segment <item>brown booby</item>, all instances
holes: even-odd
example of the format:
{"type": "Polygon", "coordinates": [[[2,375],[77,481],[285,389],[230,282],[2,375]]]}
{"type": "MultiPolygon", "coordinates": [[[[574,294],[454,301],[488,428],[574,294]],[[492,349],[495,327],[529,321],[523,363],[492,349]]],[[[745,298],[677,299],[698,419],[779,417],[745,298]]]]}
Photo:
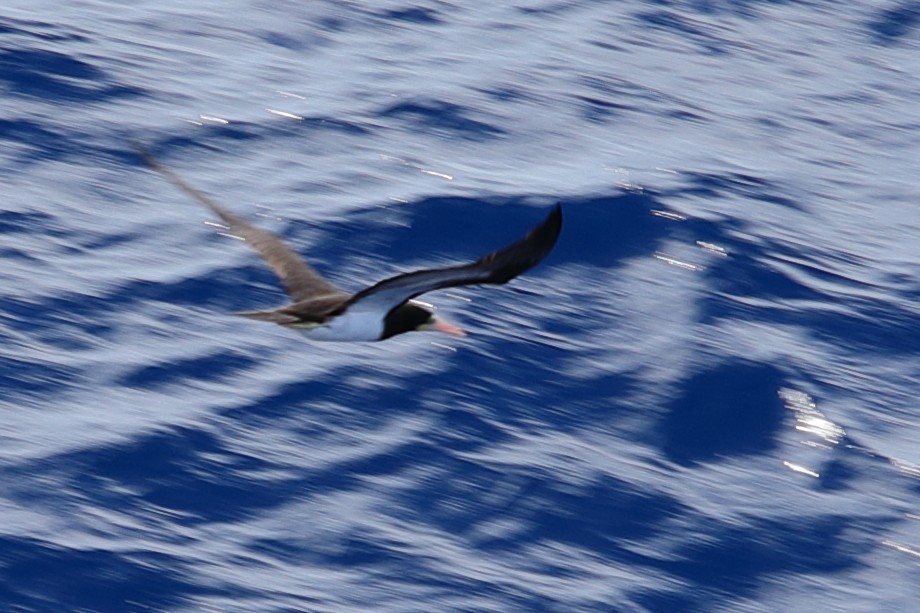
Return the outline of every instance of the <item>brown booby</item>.
{"type": "Polygon", "coordinates": [[[136,150],[147,164],[191,197],[208,208],[226,224],[230,232],[246,240],[271,266],[293,303],[277,309],[236,313],[248,318],[274,323],[303,332],[311,339],[323,341],[379,341],[410,331],[438,331],[457,336],[466,335],[460,328],[435,317],[432,306],[413,299],[422,294],[438,289],[476,284],[504,284],[539,263],[553,248],[561,231],[562,213],[558,203],[544,221],[535,227],[521,240],[483,256],[472,263],[405,273],[381,281],[354,294],[345,293],[324,278],[276,236],[255,226],[217,203],[156,160],[144,147],[135,144],[136,150]]]}

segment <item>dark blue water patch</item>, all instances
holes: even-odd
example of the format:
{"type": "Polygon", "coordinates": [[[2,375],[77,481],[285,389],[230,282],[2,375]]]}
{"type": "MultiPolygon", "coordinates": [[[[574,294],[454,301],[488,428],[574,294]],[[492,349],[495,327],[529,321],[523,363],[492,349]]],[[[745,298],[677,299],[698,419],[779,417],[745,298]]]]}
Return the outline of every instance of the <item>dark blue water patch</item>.
{"type": "Polygon", "coordinates": [[[920,24],[920,2],[909,0],[895,3],[889,8],[877,12],[875,19],[867,25],[873,40],[878,44],[889,46],[900,43],[903,39],[912,35],[917,31],[918,24],[920,24]]]}
{"type": "Polygon", "coordinates": [[[589,43],[593,46],[609,51],[624,53],[626,52],[626,47],[622,44],[618,43],[618,41],[614,39],[606,40],[590,40],[589,43]]]}
{"type": "Polygon", "coordinates": [[[69,294],[65,297],[52,297],[29,301],[13,299],[0,299],[0,311],[3,315],[5,325],[14,330],[31,336],[48,345],[47,350],[71,351],[86,348],[86,337],[104,338],[114,331],[114,326],[110,320],[100,316],[114,308],[104,305],[95,298],[85,298],[78,294],[69,294]],[[100,305],[100,310],[94,310],[94,305],[100,305]]]}
{"type": "MultiPolygon", "coordinates": [[[[618,422],[633,415],[631,409],[631,400],[641,388],[638,373],[622,374],[599,374],[588,380],[576,382],[558,375],[558,362],[550,361],[545,367],[533,369],[536,376],[549,383],[541,387],[540,402],[534,410],[549,425],[558,431],[576,434],[582,427],[597,431],[615,428],[618,422]]],[[[602,364],[606,356],[603,352],[599,352],[594,360],[588,355],[580,355],[572,360],[576,369],[583,359],[585,363],[602,364]]],[[[527,414],[522,414],[519,421],[526,423],[527,414]]],[[[514,416],[525,412],[523,408],[513,412],[514,416]]]]}
{"type": "MultiPolygon", "coordinates": [[[[798,283],[786,276],[761,266],[759,270],[760,284],[741,273],[732,283],[748,282],[735,296],[759,295],[766,300],[773,301],[775,305],[751,306],[724,296],[711,296],[700,301],[701,322],[710,323],[721,320],[739,320],[764,323],[772,326],[799,328],[814,339],[835,345],[847,351],[857,350],[864,353],[889,356],[894,355],[915,355],[920,353],[920,327],[916,326],[916,314],[889,301],[881,295],[876,299],[855,299],[847,300],[826,296],[807,286],[798,283]],[[812,302],[808,308],[791,308],[783,301],[793,289],[799,293],[797,298],[809,300],[808,295],[812,293],[819,302],[812,302]]],[[[728,275],[722,274],[719,278],[726,279],[728,275]]]]}
{"type": "Polygon", "coordinates": [[[853,545],[846,531],[854,529],[852,519],[839,516],[821,516],[814,518],[790,518],[786,520],[759,520],[748,526],[729,526],[713,520],[698,538],[678,547],[670,557],[652,562],[655,569],[669,573],[688,587],[682,590],[670,589],[666,586],[637,589],[630,595],[632,600],[654,612],[732,610],[734,603],[755,597],[758,591],[776,583],[783,574],[796,575],[840,572],[860,565],[859,556],[863,554],[867,544],[853,545]]]}
{"type": "MultiPolygon", "coordinates": [[[[279,423],[288,423],[295,429],[300,415],[313,415],[303,433],[305,444],[334,428],[377,428],[395,418],[421,411],[436,421],[429,441],[448,451],[473,451],[484,445],[499,444],[506,436],[506,428],[528,428],[537,423],[563,431],[572,431],[589,422],[593,428],[605,428],[624,416],[624,400],[636,386],[631,378],[618,375],[598,376],[575,386],[558,372],[559,359],[548,359],[546,352],[551,348],[525,338],[510,342],[506,339],[479,342],[495,345],[480,352],[471,347],[462,349],[441,372],[398,375],[399,385],[362,385],[364,379],[375,383],[380,377],[372,368],[338,367],[308,380],[288,383],[250,403],[218,409],[223,417],[251,428],[267,427],[279,423]],[[351,411],[329,410],[327,404],[333,401],[351,411]],[[498,361],[493,357],[496,351],[509,358],[498,361]],[[490,373],[471,380],[469,373],[490,373]]],[[[391,465],[392,459],[378,458],[373,461],[379,467],[391,465]]],[[[424,461],[419,453],[414,453],[411,462],[424,461]]],[[[323,347],[309,346],[304,351],[321,351],[323,347]]],[[[184,372],[176,370],[178,381],[184,372]]]]}
{"type": "MultiPolygon", "coordinates": [[[[729,239],[712,243],[724,248],[730,255],[714,263],[705,269],[704,273],[712,289],[732,298],[738,297],[759,298],[776,302],[778,307],[785,301],[814,301],[817,305],[829,300],[829,296],[810,285],[800,282],[774,267],[769,265],[770,258],[767,251],[751,244],[744,244],[735,239],[729,239]]],[[[725,304],[726,299],[716,294],[708,297],[702,301],[701,321],[705,322],[725,318],[727,314],[725,310],[733,308],[731,304],[725,304]]]]}
{"type": "Polygon", "coordinates": [[[681,39],[689,36],[701,38],[705,38],[706,34],[701,28],[693,23],[685,14],[673,10],[661,9],[638,13],[635,17],[649,27],[674,31],[679,34],[681,39]]]}
{"type": "MultiPolygon", "coordinates": [[[[842,439],[834,449],[838,456],[829,461],[825,467],[818,471],[821,475],[818,485],[819,489],[824,489],[824,485],[820,480],[824,475],[825,469],[831,471],[829,489],[843,489],[849,482],[861,477],[866,478],[866,468],[871,465],[872,469],[886,475],[895,475],[906,480],[908,488],[915,493],[920,494],[920,481],[917,477],[917,466],[894,457],[877,448],[864,444],[850,431],[842,439]],[[868,460],[870,464],[866,464],[864,460],[868,460]]],[[[898,511],[898,519],[904,519],[898,511]]]]}
{"type": "Polygon", "coordinates": [[[305,492],[318,492],[343,491],[361,488],[367,477],[396,475],[422,467],[429,468],[441,465],[445,460],[445,451],[426,441],[406,441],[398,445],[391,446],[383,453],[360,457],[315,467],[314,470],[304,473],[299,492],[295,491],[292,495],[303,496],[305,492]]]}
{"type": "Polygon", "coordinates": [[[114,248],[123,247],[134,241],[138,238],[137,234],[124,232],[120,233],[116,232],[111,232],[107,233],[89,233],[79,238],[79,244],[72,247],[79,252],[91,252],[106,249],[110,249],[114,252],[114,248]]]}
{"type": "Polygon", "coordinates": [[[312,30],[300,30],[296,36],[284,32],[272,31],[263,33],[258,37],[269,45],[280,47],[284,49],[301,53],[308,52],[318,49],[326,44],[330,44],[327,38],[319,34],[319,31],[310,29],[312,30]]]}
{"type": "MultiPolygon", "coordinates": [[[[251,475],[272,468],[268,461],[228,451],[214,433],[194,428],[176,428],[142,436],[132,441],[78,452],[54,459],[53,465],[63,467],[73,485],[99,506],[115,505],[125,509],[143,502],[181,512],[188,524],[236,520],[262,510],[280,506],[295,496],[301,497],[311,492],[343,491],[358,487],[361,479],[374,475],[393,475],[419,466],[436,467],[450,463],[449,450],[438,445],[436,441],[409,441],[389,448],[383,453],[315,467],[294,477],[258,479],[251,475]],[[133,491],[128,499],[121,491],[133,491]],[[221,458],[217,462],[203,458],[221,458]],[[121,487],[112,489],[112,482],[121,487]]],[[[356,394],[354,399],[336,397],[336,401],[351,406],[353,402],[361,402],[371,413],[378,412],[378,418],[353,410],[354,427],[373,427],[375,422],[391,418],[402,403],[404,412],[418,410],[414,403],[405,403],[406,387],[380,389],[380,393],[371,397],[356,394]]],[[[459,414],[459,409],[441,416],[446,427],[462,424],[470,436],[478,438],[479,444],[489,444],[501,439],[500,431],[480,420],[459,414]]],[[[272,408],[270,401],[258,403],[248,408],[253,413],[266,410],[274,412],[272,422],[309,409],[314,398],[301,403],[272,408]]],[[[311,425],[310,432],[303,432],[304,445],[323,444],[323,431],[311,425]]],[[[322,400],[327,397],[340,373],[332,373],[328,378],[322,400]]],[[[244,421],[246,409],[236,409],[226,415],[244,421]]],[[[476,444],[463,443],[463,449],[474,449],[476,444]]],[[[411,383],[408,389],[421,389],[411,383]]],[[[27,474],[34,468],[24,467],[27,474]]]]}
{"type": "Polygon", "coordinates": [[[739,44],[730,40],[721,39],[716,36],[718,30],[710,26],[706,21],[692,19],[683,8],[676,10],[670,10],[664,9],[640,12],[634,16],[642,28],[661,30],[675,34],[682,40],[695,42],[700,48],[713,55],[722,55],[728,53],[739,44]]]}
{"type": "MultiPolygon", "coordinates": [[[[50,342],[55,342],[71,330],[102,338],[109,338],[119,330],[107,315],[117,311],[133,310],[143,304],[147,310],[152,302],[201,308],[202,317],[222,317],[253,306],[259,298],[268,303],[273,299],[270,294],[256,292],[240,292],[239,288],[244,283],[238,272],[225,269],[213,272],[206,278],[189,278],[170,283],[159,283],[142,280],[130,280],[117,287],[102,293],[87,293],[69,292],[54,296],[46,296],[30,301],[0,299],[0,312],[7,315],[6,325],[25,333],[36,334],[50,342]]],[[[264,278],[265,282],[277,283],[273,276],[259,268],[249,278],[264,278]]],[[[284,302],[283,292],[279,290],[274,300],[279,304],[284,302]]],[[[186,317],[184,321],[172,320],[176,324],[188,326],[190,321],[186,317]]],[[[165,322],[174,315],[163,315],[165,322]]]]}
{"type": "Polygon", "coordinates": [[[783,377],[777,368],[771,365],[745,362],[736,360],[694,375],[684,382],[667,408],[663,419],[658,428],[661,439],[661,449],[665,456],[684,466],[747,454],[767,454],[777,447],[785,410],[778,393],[783,384],[783,377]]]}
{"type": "Polygon", "coordinates": [[[230,155],[237,155],[242,145],[251,148],[264,141],[274,143],[273,148],[281,139],[296,139],[300,141],[322,131],[359,137],[370,134],[371,130],[362,122],[318,115],[303,117],[302,121],[256,123],[236,120],[228,124],[210,124],[178,129],[173,133],[143,133],[135,131],[123,135],[123,147],[110,153],[120,164],[134,166],[145,172],[151,170],[138,153],[134,143],[139,144],[163,164],[182,175],[181,160],[192,157],[215,160],[230,155]]]}
{"type": "Polygon", "coordinates": [[[474,111],[453,103],[435,99],[422,99],[400,102],[383,109],[377,113],[378,117],[402,120],[411,129],[425,133],[432,132],[441,132],[451,137],[458,137],[475,141],[489,140],[506,134],[505,130],[488,122],[470,117],[474,111]]]}
{"type": "MultiPolygon", "coordinates": [[[[690,219],[681,227],[681,232],[690,234],[694,240],[710,242],[724,248],[728,255],[714,260],[701,272],[713,290],[699,302],[699,323],[714,323],[726,320],[758,321],[769,325],[799,327],[814,338],[835,344],[848,350],[856,348],[873,353],[913,354],[920,350],[920,327],[915,325],[916,315],[905,306],[913,298],[911,289],[904,290],[895,298],[887,288],[877,287],[832,271],[837,263],[866,267],[866,263],[852,261],[853,257],[846,254],[825,253],[800,245],[763,238],[753,241],[743,237],[753,232],[742,219],[730,219],[716,223],[690,219]]],[[[780,200],[774,201],[784,207],[788,204],[780,200]]]]}
{"type": "Polygon", "coordinates": [[[620,114],[620,111],[630,111],[635,110],[635,106],[619,100],[611,99],[604,99],[594,96],[576,95],[575,99],[582,103],[582,113],[585,118],[590,121],[602,123],[611,119],[620,114]]]}
{"type": "Polygon", "coordinates": [[[41,259],[19,248],[7,247],[0,247],[0,261],[26,263],[37,266],[41,265],[42,261],[41,259]]]}
{"type": "MultiPolygon", "coordinates": [[[[535,209],[529,196],[485,198],[433,197],[415,202],[401,209],[411,216],[410,227],[403,229],[386,228],[387,235],[382,241],[370,241],[371,246],[381,251],[380,258],[398,263],[414,261],[421,257],[444,255],[468,261],[519,239],[532,227],[543,220],[550,208],[535,209]]],[[[652,254],[669,229],[668,222],[652,214],[652,209],[659,208],[651,194],[622,194],[624,195],[559,199],[563,212],[563,226],[557,246],[536,269],[525,274],[540,274],[540,270],[568,262],[607,267],[616,265],[631,257],[642,254],[652,254]]],[[[352,231],[367,235],[368,230],[363,219],[353,218],[352,231]]],[[[342,234],[337,227],[335,233],[342,234]]]]}
{"type": "Polygon", "coordinates": [[[201,592],[201,588],[189,582],[181,561],[166,555],[147,552],[120,553],[87,547],[68,547],[34,538],[2,536],[0,540],[0,602],[16,604],[8,611],[78,611],[140,613],[152,610],[166,610],[181,603],[187,597],[201,592]]]}
{"type": "Polygon", "coordinates": [[[424,25],[436,25],[444,23],[437,10],[428,7],[416,6],[405,6],[407,7],[391,9],[379,12],[378,15],[384,19],[391,21],[403,22],[424,25]]]}
{"type": "MultiPolygon", "coordinates": [[[[8,49],[0,52],[0,65],[9,71],[14,71],[19,68],[25,68],[40,74],[52,75],[78,80],[94,81],[102,79],[105,75],[103,71],[84,61],[57,52],[41,49],[8,49]]],[[[5,78],[9,78],[10,74],[4,73],[5,78]]]]}
{"type": "MultiPolygon", "coordinates": [[[[462,408],[471,398],[492,424],[525,432],[533,430],[576,434],[585,428],[595,431],[615,428],[617,422],[630,414],[629,401],[640,385],[633,374],[603,373],[577,381],[559,371],[564,366],[576,371],[582,363],[601,364],[607,353],[599,350],[596,362],[591,355],[580,350],[570,351],[525,338],[513,339],[491,337],[476,341],[465,347],[452,361],[451,367],[437,381],[447,391],[435,397],[446,405],[462,408]],[[482,373],[474,380],[470,380],[467,373],[482,373]]],[[[457,443],[437,435],[435,439],[449,449],[457,443]]],[[[572,336],[591,336],[592,330],[572,331],[572,336]]],[[[543,324],[551,327],[553,321],[543,324]]]]}
{"type": "Polygon", "coordinates": [[[689,184],[678,188],[667,194],[678,198],[690,195],[702,198],[717,199],[724,199],[726,194],[736,195],[754,201],[777,205],[799,211],[805,211],[803,204],[783,193],[784,187],[760,177],[748,174],[738,173],[727,173],[719,175],[710,173],[685,172],[681,174],[686,178],[689,184]]]}
{"type": "MultiPolygon", "coordinates": [[[[24,359],[8,356],[0,356],[0,388],[7,400],[12,401],[20,400],[24,398],[40,398],[46,400],[69,390],[79,382],[80,378],[79,369],[73,367],[60,365],[48,360],[24,359]]],[[[10,349],[10,340],[4,340],[8,352],[10,349]]]]}
{"type": "Polygon", "coordinates": [[[518,200],[504,199],[500,202],[471,198],[435,197],[412,203],[410,227],[405,231],[393,233],[384,246],[396,261],[432,256],[441,257],[448,255],[459,259],[459,254],[463,253],[462,260],[471,261],[486,253],[512,243],[522,237],[535,225],[542,222],[550,209],[535,209],[518,200]]]}
{"type": "Polygon", "coordinates": [[[666,108],[663,113],[671,117],[699,122],[708,121],[706,110],[660,90],[651,89],[647,86],[620,77],[596,74],[588,76],[583,76],[578,79],[579,86],[572,95],[585,118],[598,123],[616,119],[626,113],[648,113],[650,109],[666,108]]]}
{"type": "Polygon", "coordinates": [[[517,543],[532,543],[550,540],[573,545],[612,560],[637,562],[638,558],[622,548],[625,542],[646,540],[666,530],[670,520],[686,512],[685,507],[675,498],[650,488],[639,490],[635,485],[608,475],[602,476],[592,483],[574,490],[570,487],[556,482],[552,475],[541,477],[528,477],[528,484],[522,488],[521,497],[538,503],[530,506],[535,510],[520,517],[526,534],[514,536],[517,543]]]}
{"type": "MultiPolygon", "coordinates": [[[[264,539],[254,543],[254,549],[261,555],[301,565],[308,560],[323,568],[340,568],[352,573],[360,569],[392,585],[412,586],[412,590],[424,590],[424,607],[418,608],[414,598],[408,601],[413,603],[408,606],[404,595],[398,591],[386,594],[375,594],[372,601],[359,600],[365,597],[359,592],[352,595],[353,610],[379,609],[386,610],[417,610],[448,611],[460,613],[476,613],[507,608],[516,611],[557,611],[572,610],[566,603],[548,602],[545,595],[533,593],[527,586],[512,582],[496,581],[457,569],[442,570],[433,568],[426,554],[407,551],[405,545],[399,541],[392,547],[388,538],[370,529],[355,529],[341,535],[332,548],[327,547],[317,550],[315,540],[299,538],[295,535],[288,539],[264,539]]],[[[551,575],[559,577],[572,576],[566,568],[554,567],[551,575]]],[[[320,606],[315,610],[324,610],[329,607],[320,606]]]]}
{"type": "MultiPolygon", "coordinates": [[[[52,227],[55,221],[55,217],[43,211],[27,211],[5,210],[0,212],[0,234],[28,234],[35,233],[39,228],[44,229],[52,227]]],[[[2,130],[5,123],[0,119],[0,136],[4,135],[2,130]]]]}
{"type": "Polygon", "coordinates": [[[26,300],[9,298],[0,298],[0,311],[3,317],[3,323],[11,329],[23,331],[27,331],[34,328],[34,322],[41,319],[41,314],[36,315],[35,303],[26,300]]]}
{"type": "MultiPolygon", "coordinates": [[[[130,441],[98,447],[69,454],[53,464],[65,467],[81,467],[79,474],[91,479],[100,478],[109,479],[136,486],[143,486],[146,480],[152,486],[156,484],[155,476],[188,476],[188,470],[199,466],[201,454],[224,454],[223,449],[216,436],[203,430],[184,427],[177,427],[171,429],[149,433],[130,441]]],[[[80,488],[86,491],[92,491],[96,488],[80,488]]]]}
{"type": "Polygon", "coordinates": [[[228,419],[256,428],[275,423],[309,407],[311,403],[325,400],[332,390],[336,390],[338,381],[334,370],[325,376],[286,383],[280,386],[276,390],[268,391],[255,402],[218,409],[221,415],[228,419]]]}
{"type": "Polygon", "coordinates": [[[479,449],[484,445],[500,445],[509,438],[505,429],[500,428],[495,420],[486,420],[475,407],[469,406],[449,406],[439,414],[431,441],[440,448],[455,452],[470,452],[479,449]]]}
{"type": "Polygon", "coordinates": [[[752,19],[762,19],[767,15],[761,8],[762,6],[783,5],[791,4],[793,0],[691,0],[684,2],[674,2],[670,0],[657,0],[654,4],[669,6],[678,5],[684,10],[698,13],[709,16],[717,16],[730,15],[736,17],[752,19]]]}
{"type": "Polygon", "coordinates": [[[37,38],[44,41],[63,42],[85,42],[89,40],[86,36],[65,30],[57,24],[33,20],[15,19],[7,17],[0,17],[0,34],[19,36],[26,38],[37,38]]]}
{"type": "Polygon", "coordinates": [[[488,97],[492,100],[504,104],[530,101],[535,102],[537,97],[519,84],[511,83],[501,83],[483,87],[475,88],[475,91],[488,97]]]}
{"type": "Polygon", "coordinates": [[[314,22],[319,30],[331,33],[343,33],[348,31],[349,27],[354,21],[340,14],[331,14],[327,15],[314,16],[314,22]]]}
{"type": "Polygon", "coordinates": [[[403,552],[393,548],[387,543],[382,543],[378,535],[360,529],[344,535],[337,540],[335,548],[327,551],[323,557],[323,566],[331,565],[351,569],[358,567],[365,568],[372,567],[385,567],[392,568],[392,564],[401,564],[405,558],[403,552]]]}
{"type": "Polygon", "coordinates": [[[43,160],[58,160],[82,153],[86,153],[86,147],[78,142],[73,136],[51,129],[48,124],[42,124],[29,120],[8,120],[0,119],[0,139],[25,145],[24,150],[16,151],[16,155],[20,162],[31,162],[43,160]]]}
{"type": "MultiPolygon", "coordinates": [[[[594,76],[580,77],[578,91],[589,91],[594,93],[572,93],[574,98],[584,104],[594,113],[603,113],[604,117],[626,111],[641,111],[646,104],[656,99],[656,94],[623,78],[606,75],[602,77],[594,76]]],[[[597,119],[603,118],[598,115],[597,119]]]]}
{"type": "Polygon", "coordinates": [[[234,121],[228,124],[196,126],[192,129],[184,128],[178,133],[169,134],[132,132],[123,136],[123,148],[107,153],[123,165],[132,165],[146,171],[150,169],[139,155],[132,143],[139,143],[161,162],[181,174],[180,160],[193,156],[202,158],[217,159],[238,151],[241,143],[253,146],[264,140],[276,143],[281,139],[295,138],[300,140],[318,133],[330,132],[352,136],[365,136],[371,133],[371,129],[361,122],[332,117],[318,115],[304,117],[298,122],[276,122],[256,123],[241,121],[234,121]]]}
{"type": "MultiPolygon", "coordinates": [[[[462,576],[458,573],[451,575],[435,573],[421,565],[414,565],[405,573],[393,574],[393,579],[403,584],[414,586],[423,585],[427,588],[425,603],[435,610],[462,613],[482,613],[486,611],[525,611],[529,613],[561,613],[574,610],[588,610],[573,607],[571,600],[567,595],[557,598],[550,597],[538,586],[526,581],[503,581],[474,573],[470,576],[462,576]]],[[[405,606],[404,601],[397,601],[393,609],[414,608],[405,606]]],[[[546,576],[554,576],[557,568],[547,571],[546,576]]],[[[606,609],[591,609],[601,611],[606,609]]]]}
{"type": "Polygon", "coordinates": [[[300,123],[302,126],[303,131],[329,131],[356,136],[369,136],[372,132],[368,127],[356,122],[335,118],[320,116],[304,117],[300,123]]]}
{"type": "MultiPolygon", "coordinates": [[[[432,372],[397,375],[399,385],[379,385],[380,375],[375,369],[365,367],[339,366],[305,380],[296,380],[269,391],[255,401],[241,405],[236,404],[225,409],[218,409],[223,417],[254,428],[287,420],[304,412],[316,414],[315,405],[334,401],[336,405],[351,408],[351,412],[334,411],[334,415],[324,413],[325,427],[336,426],[345,420],[355,427],[378,427],[399,415],[419,411],[419,390],[428,392],[449,388],[451,380],[443,374],[432,372]],[[371,381],[369,385],[362,382],[371,381]]],[[[305,360],[313,352],[323,352],[323,342],[305,345],[305,360]]],[[[324,427],[311,421],[310,432],[314,434],[322,432],[324,427]]]]}
{"type": "Polygon", "coordinates": [[[918,327],[916,314],[911,310],[904,309],[880,300],[860,301],[857,314],[843,314],[833,311],[822,311],[810,310],[804,316],[802,322],[813,335],[817,338],[851,350],[856,349],[881,355],[920,355],[920,327],[918,327]]]}
{"type": "Polygon", "coordinates": [[[252,356],[245,356],[235,352],[223,351],[212,355],[181,359],[173,361],[148,365],[136,369],[122,377],[118,382],[125,387],[147,389],[157,389],[163,386],[174,384],[187,384],[193,381],[214,381],[226,379],[257,364],[258,360],[252,356]]]}
{"type": "Polygon", "coordinates": [[[210,270],[205,277],[190,277],[167,283],[138,280],[128,282],[101,299],[115,305],[134,304],[152,301],[176,305],[195,306],[218,315],[251,308],[258,304],[278,305],[287,301],[282,289],[278,289],[277,295],[257,291],[255,287],[280,287],[277,279],[268,267],[259,260],[249,265],[236,268],[222,268],[210,270]],[[240,287],[251,288],[242,292],[240,287]]]}
{"type": "Polygon", "coordinates": [[[676,612],[687,613],[702,613],[712,611],[713,602],[700,602],[699,595],[694,594],[688,589],[681,591],[677,588],[670,588],[663,586],[653,590],[648,589],[628,590],[629,600],[640,606],[642,611],[647,611],[651,613],[672,613],[676,612]]]}
{"type": "Polygon", "coordinates": [[[796,575],[815,573],[819,575],[847,570],[861,565],[860,558],[871,545],[868,535],[862,540],[853,537],[854,533],[864,532],[853,517],[832,515],[774,518],[749,518],[746,525],[730,525],[713,520],[699,539],[685,542],[676,548],[673,558],[661,562],[659,567],[695,586],[701,597],[709,599],[715,592],[728,601],[754,597],[759,589],[767,587],[785,573],[796,575]]]}
{"type": "Polygon", "coordinates": [[[709,120],[703,115],[699,113],[695,113],[682,109],[666,110],[663,114],[667,117],[684,122],[703,123],[709,120]]]}
{"type": "Polygon", "coordinates": [[[101,102],[123,97],[143,95],[143,89],[118,83],[105,71],[86,61],[53,51],[31,48],[15,48],[0,51],[0,81],[6,84],[12,92],[53,102],[101,102]]]}
{"type": "Polygon", "coordinates": [[[149,166],[137,152],[137,147],[132,143],[137,143],[164,164],[168,165],[173,152],[181,152],[184,157],[191,149],[194,155],[199,149],[202,156],[214,156],[227,153],[221,146],[236,148],[239,144],[257,141],[263,137],[264,127],[249,122],[235,121],[229,124],[196,126],[195,131],[191,133],[183,132],[179,134],[137,134],[127,135],[124,142],[125,147],[123,153],[126,162],[142,169],[149,170],[149,166]]]}
{"type": "Polygon", "coordinates": [[[417,266],[420,261],[430,263],[444,257],[461,262],[472,261],[488,252],[516,241],[535,225],[543,220],[549,209],[534,212],[534,207],[525,205],[522,198],[501,198],[489,199],[449,197],[436,197],[425,199],[400,207],[398,214],[406,219],[408,227],[395,227],[391,224],[394,213],[372,209],[352,215],[348,219],[331,221],[324,230],[345,245],[353,245],[354,252],[363,256],[377,258],[396,267],[417,266]]]}
{"type": "Polygon", "coordinates": [[[665,210],[650,190],[641,194],[627,193],[618,195],[567,199],[560,201],[567,213],[565,219],[562,236],[553,254],[558,262],[573,262],[601,267],[613,267],[637,256],[650,255],[656,252],[671,230],[672,224],[663,218],[652,213],[656,210],[665,210]]]}
{"type": "Polygon", "coordinates": [[[582,8],[581,4],[577,2],[572,2],[565,0],[545,0],[538,6],[533,4],[529,6],[514,6],[515,10],[525,15],[544,16],[549,16],[562,15],[568,12],[582,8]]]}
{"type": "Polygon", "coordinates": [[[268,461],[226,450],[216,435],[203,429],[175,428],[141,436],[134,440],[78,452],[54,459],[54,465],[64,467],[73,486],[102,509],[114,505],[127,510],[142,505],[152,505],[180,512],[187,525],[238,520],[264,509],[275,508],[307,490],[308,482],[303,479],[272,477],[260,479],[253,474],[265,471],[268,475],[273,467],[268,461]],[[112,487],[112,482],[132,491],[130,495],[112,487]],[[219,457],[219,461],[206,460],[219,457]]]}
{"type": "Polygon", "coordinates": [[[818,489],[822,491],[844,491],[853,489],[853,482],[860,474],[855,467],[852,461],[848,458],[835,458],[821,466],[817,471],[819,475],[817,482],[818,489]]]}

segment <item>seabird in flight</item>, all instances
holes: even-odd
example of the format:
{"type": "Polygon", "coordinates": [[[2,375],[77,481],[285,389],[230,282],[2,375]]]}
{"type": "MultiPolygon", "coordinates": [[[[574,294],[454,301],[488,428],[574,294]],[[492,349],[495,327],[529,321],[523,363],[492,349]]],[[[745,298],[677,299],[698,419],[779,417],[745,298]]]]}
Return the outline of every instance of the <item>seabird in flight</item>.
{"type": "Polygon", "coordinates": [[[427,292],[448,287],[484,284],[504,284],[539,263],[555,245],[562,226],[562,208],[557,204],[547,218],[519,241],[485,255],[471,263],[405,273],[381,281],[354,294],[343,292],[323,277],[276,236],[255,226],[217,203],[160,163],[141,145],[134,146],[147,164],[191,197],[207,207],[227,225],[230,232],[246,240],[271,266],[293,303],[277,309],[236,313],[248,318],[274,323],[303,332],[309,338],[322,341],[380,341],[410,331],[438,331],[457,336],[465,336],[461,329],[436,317],[431,306],[413,299],[427,292]]]}

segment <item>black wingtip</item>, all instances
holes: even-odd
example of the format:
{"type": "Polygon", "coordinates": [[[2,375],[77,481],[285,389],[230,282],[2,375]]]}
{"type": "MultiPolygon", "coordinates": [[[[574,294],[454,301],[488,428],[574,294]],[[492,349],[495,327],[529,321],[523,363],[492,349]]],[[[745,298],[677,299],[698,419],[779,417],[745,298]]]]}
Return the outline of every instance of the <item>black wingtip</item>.
{"type": "Polygon", "coordinates": [[[522,239],[515,243],[481,258],[477,263],[488,268],[492,273],[487,283],[503,284],[536,265],[548,255],[555,245],[561,232],[563,218],[561,205],[557,203],[553,210],[544,221],[535,227],[522,239]]]}
{"type": "Polygon", "coordinates": [[[551,212],[543,222],[532,230],[522,242],[530,243],[534,251],[533,254],[535,258],[534,264],[545,257],[555,245],[561,232],[563,220],[562,209],[561,204],[557,203],[551,212]]]}
{"type": "Polygon", "coordinates": [[[555,236],[553,244],[558,237],[561,231],[563,221],[562,208],[561,203],[557,203],[554,207],[552,212],[548,216],[544,223],[554,228],[555,236]]]}

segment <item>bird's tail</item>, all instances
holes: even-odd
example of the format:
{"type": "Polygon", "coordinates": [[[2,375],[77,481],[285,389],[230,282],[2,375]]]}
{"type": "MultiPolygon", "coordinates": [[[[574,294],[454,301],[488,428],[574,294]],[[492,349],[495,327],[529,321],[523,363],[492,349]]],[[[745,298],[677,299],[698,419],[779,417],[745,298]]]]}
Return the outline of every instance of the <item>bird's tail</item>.
{"type": "Polygon", "coordinates": [[[290,325],[301,321],[297,317],[279,310],[265,310],[261,311],[250,311],[236,312],[235,315],[251,319],[284,325],[290,325]]]}

